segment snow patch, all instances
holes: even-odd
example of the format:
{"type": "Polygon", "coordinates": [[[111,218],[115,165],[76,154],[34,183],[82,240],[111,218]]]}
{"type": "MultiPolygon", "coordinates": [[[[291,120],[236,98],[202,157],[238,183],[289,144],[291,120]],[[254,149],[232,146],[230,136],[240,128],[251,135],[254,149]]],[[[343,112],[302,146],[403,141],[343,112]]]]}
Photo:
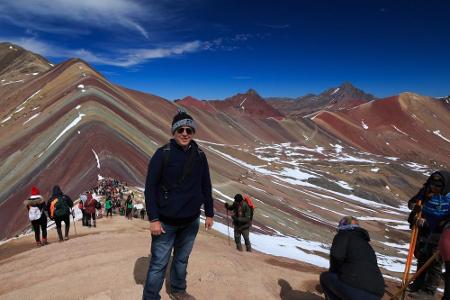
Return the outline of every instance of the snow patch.
{"type": "Polygon", "coordinates": [[[97,162],[97,168],[100,169],[100,163],[99,158],[97,154],[94,149],[91,149],[94,154],[95,157],[97,162]]]}
{"type": "Polygon", "coordinates": [[[32,116],[26,121],[22,124],[24,125],[29,122],[33,119],[37,117],[40,113],[40,112],[32,116]]]}
{"type": "Polygon", "coordinates": [[[336,88],[330,95],[334,95],[336,93],[340,90],[340,88],[336,88]]]}
{"type": "Polygon", "coordinates": [[[362,127],[366,130],[370,127],[364,122],[364,121],[363,119],[361,122],[362,127]]]}
{"type": "Polygon", "coordinates": [[[443,139],[447,142],[450,143],[450,139],[447,138],[440,133],[440,130],[436,130],[432,132],[437,136],[438,136],[443,139]]]}

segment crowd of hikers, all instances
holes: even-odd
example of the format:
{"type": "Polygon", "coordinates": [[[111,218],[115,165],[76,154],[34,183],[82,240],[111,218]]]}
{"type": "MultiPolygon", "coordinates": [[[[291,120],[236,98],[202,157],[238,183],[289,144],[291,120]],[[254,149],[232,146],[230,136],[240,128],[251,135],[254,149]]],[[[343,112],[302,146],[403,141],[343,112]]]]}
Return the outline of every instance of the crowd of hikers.
{"type": "MultiPolygon", "coordinates": [[[[96,187],[81,195],[79,206],[83,213],[83,226],[96,226],[96,209],[102,208],[92,194],[105,196],[106,219],[118,213],[128,218],[148,216],[152,241],[150,261],[142,296],[144,300],[159,299],[170,256],[173,255],[169,279],[169,295],[171,299],[191,300],[196,298],[187,292],[187,265],[199,228],[201,207],[204,206],[206,231],[212,228],[214,214],[211,179],[206,155],[193,139],[197,126],[192,117],[181,109],[173,118],[171,129],[173,137],[167,144],[157,149],[149,162],[145,188],[145,208],[136,209],[133,204],[134,193],[125,196],[126,186],[116,180],[104,180],[96,187]]],[[[409,259],[414,255],[417,259],[417,274],[410,286],[409,269],[405,269],[401,292],[403,296],[407,287],[411,297],[418,299],[433,299],[441,279],[444,278],[445,288],[442,300],[450,300],[450,172],[438,171],[431,174],[420,190],[408,203],[411,213],[408,220],[413,230],[409,259]],[[447,271],[442,274],[443,264],[447,271]]],[[[369,232],[361,227],[359,222],[354,216],[346,216],[339,221],[330,251],[330,268],[320,275],[320,283],[326,298],[332,300],[370,300],[381,299],[385,293],[385,283],[377,262],[375,252],[370,244],[369,232]]],[[[72,200],[56,185],[49,200],[45,201],[34,186],[26,203],[38,246],[47,244],[47,215],[55,221],[60,241],[68,238],[72,200]],[[64,238],[60,226],[65,221],[65,233],[64,238]],[[42,240],[39,236],[42,229],[42,240]]],[[[224,203],[226,214],[231,211],[236,249],[242,252],[241,235],[244,240],[246,251],[251,252],[250,232],[255,207],[249,196],[236,193],[233,203],[224,203]]],[[[399,299],[397,294],[391,299],[399,299]]]]}
{"type": "MultiPolygon", "coordinates": [[[[48,219],[54,222],[58,235],[59,241],[69,240],[69,236],[71,219],[75,220],[75,211],[73,208],[74,204],[72,200],[68,195],[64,194],[59,186],[55,185],[49,198],[46,201],[37,187],[33,186],[29,197],[24,203],[28,211],[28,217],[35,235],[35,240],[38,247],[48,244],[47,233],[47,229],[49,224],[48,219]],[[62,223],[64,223],[64,235],[62,228],[62,223]]],[[[103,206],[107,217],[112,217],[113,213],[122,215],[129,219],[133,217],[144,219],[146,213],[145,209],[135,209],[133,200],[134,198],[134,193],[128,189],[127,184],[111,178],[99,180],[98,185],[81,194],[79,200],[78,207],[82,213],[82,225],[89,228],[97,226],[96,219],[103,216],[102,207],[102,203],[97,198],[100,196],[105,198],[103,206]]]]}

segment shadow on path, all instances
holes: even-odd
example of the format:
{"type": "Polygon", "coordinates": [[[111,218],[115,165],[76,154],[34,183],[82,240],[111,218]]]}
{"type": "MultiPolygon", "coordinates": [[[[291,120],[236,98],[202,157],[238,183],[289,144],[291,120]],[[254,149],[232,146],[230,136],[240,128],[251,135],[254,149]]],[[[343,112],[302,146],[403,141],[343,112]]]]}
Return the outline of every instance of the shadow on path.
{"type": "Polygon", "coordinates": [[[278,283],[281,288],[280,293],[280,298],[283,300],[323,300],[324,298],[310,292],[299,291],[297,290],[293,290],[291,286],[287,281],[283,279],[278,279],[278,283]]]}

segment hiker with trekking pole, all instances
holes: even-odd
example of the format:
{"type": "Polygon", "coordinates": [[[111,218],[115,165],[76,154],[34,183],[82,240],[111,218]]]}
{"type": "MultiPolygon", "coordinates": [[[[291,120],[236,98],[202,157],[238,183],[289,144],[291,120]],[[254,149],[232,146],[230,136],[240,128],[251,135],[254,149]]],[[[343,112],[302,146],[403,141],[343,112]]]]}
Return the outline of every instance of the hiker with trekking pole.
{"type": "Polygon", "coordinates": [[[63,193],[61,189],[58,185],[54,185],[52,195],[49,199],[47,203],[47,209],[50,219],[54,220],[55,222],[60,243],[61,242],[69,239],[70,219],[71,210],[73,206],[73,202],[71,198],[63,193]],[[65,224],[65,231],[64,238],[62,232],[62,222],[66,223],[65,224]]]}
{"type": "Polygon", "coordinates": [[[238,251],[243,251],[241,240],[241,235],[243,236],[246,247],[246,251],[251,252],[252,249],[251,246],[249,235],[250,228],[252,224],[254,206],[251,200],[248,196],[243,197],[241,194],[237,194],[234,196],[234,200],[233,204],[225,203],[225,208],[227,211],[227,217],[228,215],[228,210],[234,212],[232,216],[234,228],[234,236],[236,247],[238,251]]]}
{"type": "MultiPolygon", "coordinates": [[[[417,275],[413,282],[408,286],[408,290],[412,298],[421,299],[433,299],[440,281],[442,269],[442,258],[437,253],[442,231],[450,216],[450,200],[449,187],[450,173],[446,171],[437,171],[430,175],[424,185],[417,194],[408,203],[409,208],[412,209],[408,221],[411,225],[412,233],[409,252],[402,282],[403,291],[409,281],[409,274],[412,261],[413,255],[417,258],[417,270],[421,270],[417,275]],[[429,267],[424,267],[427,262],[429,267]],[[434,259],[430,260],[431,257],[435,257],[434,259]]],[[[405,291],[402,292],[401,299],[405,298],[405,291]]]]}

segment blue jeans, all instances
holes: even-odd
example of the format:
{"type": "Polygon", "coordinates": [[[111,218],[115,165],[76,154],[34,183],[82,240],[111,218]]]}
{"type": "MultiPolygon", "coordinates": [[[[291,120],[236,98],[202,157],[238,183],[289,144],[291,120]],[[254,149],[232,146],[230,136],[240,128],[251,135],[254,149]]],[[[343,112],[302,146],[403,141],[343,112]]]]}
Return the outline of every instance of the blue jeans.
{"type": "Polygon", "coordinates": [[[164,280],[166,270],[173,248],[173,259],[170,272],[170,287],[172,292],[182,292],[186,290],[186,279],[188,260],[193,247],[194,242],[199,229],[200,218],[197,218],[196,220],[186,225],[174,226],[161,223],[165,232],[158,236],[152,236],[151,251],[151,257],[148,271],[143,293],[143,300],[160,300],[160,293],[164,280]]]}
{"type": "Polygon", "coordinates": [[[372,294],[363,290],[352,287],[343,282],[339,279],[338,274],[329,272],[323,272],[320,276],[320,283],[328,300],[362,300],[360,299],[368,300],[380,300],[381,297],[372,294]]]}

